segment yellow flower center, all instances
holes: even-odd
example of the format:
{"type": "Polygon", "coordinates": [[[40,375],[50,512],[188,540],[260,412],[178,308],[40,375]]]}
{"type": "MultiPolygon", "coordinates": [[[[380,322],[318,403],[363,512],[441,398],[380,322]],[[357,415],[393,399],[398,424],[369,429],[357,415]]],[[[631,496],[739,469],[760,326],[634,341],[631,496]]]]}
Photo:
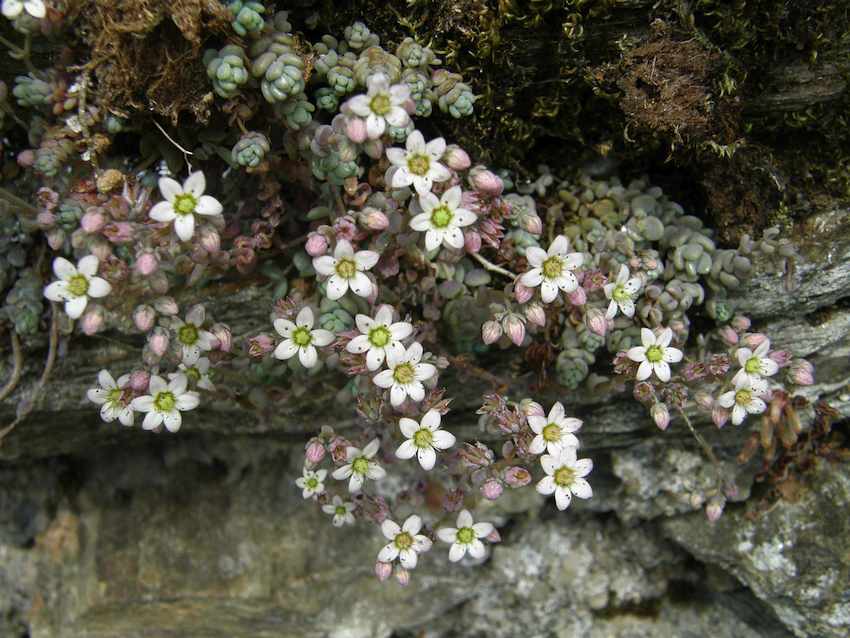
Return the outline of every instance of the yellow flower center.
{"type": "Polygon", "coordinates": [[[369,460],[364,457],[357,457],[352,463],[352,471],[357,474],[365,475],[368,469],[369,465],[369,460]]]}
{"type": "Polygon", "coordinates": [[[563,260],[557,256],[550,256],[542,263],[542,271],[545,278],[550,279],[555,279],[561,276],[564,268],[563,260]]]}
{"type": "Polygon", "coordinates": [[[345,279],[350,279],[354,277],[357,271],[356,265],[355,261],[349,258],[342,258],[336,263],[335,270],[339,276],[345,279]]]}
{"type": "Polygon", "coordinates": [[[752,393],[748,390],[742,389],[735,392],[735,397],[736,403],[746,406],[751,402],[752,398],[752,393]]]}
{"type": "Polygon", "coordinates": [[[646,349],[646,359],[651,363],[657,363],[663,360],[663,351],[661,347],[656,345],[653,345],[646,349]]]}
{"type": "Polygon", "coordinates": [[[432,211],[430,220],[433,226],[440,229],[446,228],[451,222],[453,218],[453,213],[447,206],[443,205],[437,207],[432,211]]]}
{"type": "Polygon", "coordinates": [[[408,362],[397,365],[393,372],[393,380],[399,384],[404,385],[412,383],[415,379],[415,370],[413,365],[408,362]]]}
{"type": "Polygon", "coordinates": [[[89,283],[87,278],[81,274],[77,274],[70,278],[67,283],[67,289],[70,294],[76,297],[85,296],[89,288],[89,283]]]}
{"type": "Polygon", "coordinates": [[[377,115],[382,116],[388,113],[391,108],[391,102],[389,97],[385,94],[378,94],[371,99],[370,104],[370,110],[377,115]]]}
{"type": "Polygon", "coordinates": [[[399,550],[403,550],[410,549],[413,544],[413,537],[407,532],[402,532],[395,536],[394,542],[396,546],[399,550]]]}
{"type": "Polygon", "coordinates": [[[117,388],[108,392],[107,397],[107,402],[112,403],[118,403],[121,401],[123,394],[123,390],[117,388]]]}
{"type": "Polygon", "coordinates": [[[759,357],[753,356],[748,359],[745,364],[744,368],[747,373],[752,374],[757,374],[761,372],[761,363],[759,357]]]}
{"type": "Polygon", "coordinates": [[[415,433],[413,437],[413,441],[415,446],[419,448],[426,448],[431,447],[433,440],[433,434],[430,430],[426,428],[422,428],[415,433]]]}
{"type": "Polygon", "coordinates": [[[344,516],[348,513],[345,507],[341,505],[340,505],[335,508],[334,512],[336,516],[344,516]]]}
{"type": "Polygon", "coordinates": [[[309,477],[305,482],[305,484],[309,489],[314,490],[318,487],[319,483],[318,479],[315,477],[309,477]]]}
{"type": "Polygon", "coordinates": [[[186,323],[178,329],[178,339],[182,344],[190,346],[195,344],[198,340],[199,336],[197,327],[195,325],[186,323]]]}
{"type": "Polygon", "coordinates": [[[623,302],[631,299],[631,296],[624,286],[618,283],[615,287],[612,293],[612,297],[615,301],[619,302],[623,302]]]}
{"type": "Polygon", "coordinates": [[[154,405],[157,410],[161,412],[171,412],[175,407],[176,403],[176,399],[173,393],[169,391],[164,391],[156,394],[154,401],[154,405]]]}
{"type": "Polygon", "coordinates": [[[173,208],[176,214],[187,215],[193,213],[197,205],[197,201],[193,195],[189,194],[182,194],[175,197],[173,204],[173,208]]]}
{"type": "Polygon", "coordinates": [[[575,472],[571,469],[567,467],[561,467],[553,474],[554,481],[557,485],[563,488],[568,488],[573,484],[575,477],[575,472]]]}
{"type": "Polygon", "coordinates": [[[196,383],[201,380],[201,374],[197,367],[188,367],[185,369],[185,373],[188,379],[196,383]]]}
{"type": "Polygon", "coordinates": [[[409,171],[413,174],[419,176],[425,176],[429,172],[430,166],[430,160],[429,156],[421,154],[417,154],[409,157],[407,162],[409,171]]]}
{"type": "Polygon", "coordinates": [[[543,439],[548,442],[555,442],[560,441],[561,437],[561,430],[559,426],[553,423],[549,423],[543,428],[542,433],[543,439]]]}
{"type": "Polygon", "coordinates": [[[470,527],[465,527],[457,530],[457,541],[462,544],[468,544],[475,540],[476,536],[474,530],[470,527]]]}
{"type": "Polygon", "coordinates": [[[295,329],[292,334],[292,339],[298,347],[303,347],[309,345],[312,340],[312,336],[310,330],[303,326],[295,329]]]}
{"type": "Polygon", "coordinates": [[[391,334],[389,330],[386,326],[381,325],[370,330],[368,336],[370,344],[379,348],[386,346],[389,342],[391,338],[391,334]]]}

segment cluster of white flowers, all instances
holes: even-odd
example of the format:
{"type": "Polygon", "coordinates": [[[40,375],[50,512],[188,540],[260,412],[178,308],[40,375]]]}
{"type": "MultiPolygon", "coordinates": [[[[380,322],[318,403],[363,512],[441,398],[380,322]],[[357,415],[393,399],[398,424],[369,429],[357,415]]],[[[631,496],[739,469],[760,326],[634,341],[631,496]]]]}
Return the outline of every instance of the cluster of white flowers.
{"type": "Polygon", "coordinates": [[[770,391],[766,377],[772,376],[778,372],[779,367],[778,363],[769,357],[770,343],[769,339],[765,338],[754,351],[748,348],[741,348],[736,351],[736,358],[741,366],[732,379],[733,389],[721,394],[716,401],[722,408],[731,409],[732,424],[740,425],[748,414],[760,414],[766,411],[767,407],[766,400],[770,399],[770,391]]]}
{"type": "Polygon", "coordinates": [[[332,474],[333,478],[340,480],[349,480],[348,488],[351,493],[356,493],[360,492],[366,480],[380,480],[386,476],[386,472],[374,458],[380,447],[379,439],[374,439],[362,449],[351,446],[346,448],[345,464],[336,469],[332,474]]]}
{"type": "Polygon", "coordinates": [[[410,122],[410,117],[404,107],[405,102],[410,98],[410,88],[405,84],[397,84],[390,86],[388,77],[381,72],[370,76],[367,80],[367,94],[358,95],[348,100],[342,107],[342,112],[350,112],[359,117],[365,119],[367,136],[371,140],[376,140],[382,137],[388,125],[397,128],[406,127],[410,122]]]}
{"type": "Polygon", "coordinates": [[[99,259],[93,255],[87,255],[79,260],[76,267],[69,261],[61,257],[56,257],[53,262],[53,270],[58,280],[48,285],[44,291],[44,296],[50,300],[57,302],[64,301],[64,308],[67,315],[73,319],[78,319],[86,309],[89,297],[100,298],[107,296],[111,291],[111,285],[104,279],[96,276],[99,266],[99,259]]]}
{"type": "Polygon", "coordinates": [[[406,440],[396,449],[396,456],[400,459],[410,459],[416,456],[421,467],[427,471],[433,469],[436,462],[436,452],[451,448],[455,444],[456,438],[451,433],[441,428],[441,415],[437,410],[431,409],[424,415],[419,423],[412,419],[404,417],[399,420],[399,427],[406,440]]]}
{"type": "Polygon", "coordinates": [[[318,256],[313,259],[313,266],[318,274],[328,277],[326,284],[326,294],[329,299],[334,300],[340,299],[349,289],[360,297],[370,297],[374,290],[374,285],[365,272],[371,269],[378,262],[379,254],[371,250],[354,251],[351,243],[345,239],[339,239],[335,246],[333,256],[327,255],[318,256]]]}
{"type": "Polygon", "coordinates": [[[413,200],[411,206],[411,212],[414,216],[410,221],[410,227],[416,231],[425,233],[425,245],[427,250],[431,251],[437,248],[442,244],[450,248],[461,249],[464,245],[464,235],[461,229],[474,223],[477,219],[475,214],[461,206],[462,191],[460,186],[454,186],[443,193],[440,198],[430,192],[420,193],[417,200],[413,200]]]}
{"type": "Polygon", "coordinates": [[[654,373],[660,381],[665,382],[670,380],[671,374],[670,363],[676,363],[682,360],[684,352],[670,346],[673,335],[672,329],[664,328],[657,336],[653,331],[646,328],[641,328],[641,346],[632,347],[627,352],[628,358],[635,362],[639,362],[636,378],[639,382],[647,379],[654,373]]]}
{"type": "Polygon", "coordinates": [[[584,263],[584,257],[582,253],[569,253],[569,240],[564,235],[559,235],[552,241],[547,252],[537,246],[531,246],[526,249],[526,257],[529,264],[532,268],[520,276],[519,283],[528,288],[540,287],[542,301],[549,304],[557,298],[559,289],[567,294],[574,292],[578,287],[578,280],[573,272],[584,263]]]}
{"type": "Polygon", "coordinates": [[[317,347],[327,346],[334,341],[334,334],[327,330],[313,327],[315,321],[313,312],[309,306],[305,306],[298,312],[295,322],[280,318],[275,320],[273,324],[277,332],[284,338],[277,346],[274,351],[274,357],[281,360],[288,360],[297,353],[301,364],[306,368],[313,368],[318,362],[317,347]]]}
{"type": "Polygon", "coordinates": [[[159,189],[164,201],[158,203],[151,208],[149,215],[152,220],[165,223],[173,222],[175,231],[180,240],[186,242],[191,240],[194,235],[196,222],[195,215],[214,217],[222,214],[223,208],[220,202],[212,196],[205,195],[206,181],[203,172],[198,171],[191,174],[184,182],[182,186],[175,180],[169,177],[161,177],[158,183],[159,189]]]}
{"type": "Polygon", "coordinates": [[[634,301],[642,286],[642,281],[638,278],[630,278],[630,273],[627,265],[621,265],[616,278],[615,282],[606,284],[603,288],[605,295],[610,301],[605,315],[608,320],[612,319],[616,316],[618,308],[625,316],[630,318],[634,316],[635,310],[635,305],[634,301]]]}

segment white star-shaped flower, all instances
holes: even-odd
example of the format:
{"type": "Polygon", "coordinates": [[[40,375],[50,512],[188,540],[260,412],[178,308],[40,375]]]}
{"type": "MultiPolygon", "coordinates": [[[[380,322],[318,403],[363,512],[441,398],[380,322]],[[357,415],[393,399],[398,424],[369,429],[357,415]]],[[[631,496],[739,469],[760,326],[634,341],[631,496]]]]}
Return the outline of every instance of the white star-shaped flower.
{"type": "Polygon", "coordinates": [[[412,419],[405,417],[401,418],[399,424],[401,432],[407,438],[396,451],[396,456],[401,459],[409,459],[416,456],[422,468],[427,471],[433,469],[436,461],[436,450],[444,450],[452,447],[456,442],[455,436],[445,430],[440,429],[441,417],[440,412],[432,408],[423,417],[419,423],[412,419]]]}
{"type": "Polygon", "coordinates": [[[332,516],[332,524],[336,527],[341,527],[344,525],[353,525],[355,521],[353,513],[356,506],[353,502],[344,502],[340,496],[335,495],[330,503],[322,506],[323,512],[332,516]]]}
{"type": "Polygon", "coordinates": [[[98,387],[89,389],[87,393],[88,400],[101,406],[100,415],[103,421],[112,422],[117,418],[124,426],[132,426],[134,422],[134,412],[130,404],[126,390],[130,379],[130,374],[122,375],[116,382],[110,373],[104,369],[98,373],[98,387]]]}
{"type": "Polygon", "coordinates": [[[612,319],[616,316],[618,308],[626,317],[633,317],[635,310],[634,300],[642,285],[640,278],[630,278],[630,273],[628,267],[624,264],[620,266],[618,274],[614,283],[608,283],[603,287],[605,295],[610,301],[606,314],[606,319],[612,319]]]}
{"type": "Polygon", "coordinates": [[[105,279],[95,276],[98,270],[99,260],[95,255],[88,255],[80,259],[76,267],[69,261],[61,257],[56,257],[53,262],[53,270],[59,281],[52,282],[44,289],[44,296],[50,300],[56,302],[65,301],[64,310],[71,319],[78,319],[85,310],[89,297],[100,298],[107,296],[111,291],[111,286],[105,279]]]}
{"type": "Polygon", "coordinates": [[[748,376],[741,376],[736,380],[734,389],[722,394],[717,398],[720,406],[732,410],[732,423],[739,426],[748,414],[762,414],[768,407],[764,400],[769,394],[766,382],[762,379],[752,379],[748,376]]]}
{"type": "Polygon", "coordinates": [[[422,382],[436,375],[436,366],[426,363],[419,363],[423,354],[423,349],[420,343],[415,342],[402,354],[398,354],[393,351],[387,352],[387,365],[389,369],[381,372],[373,377],[373,381],[378,387],[390,389],[391,404],[395,407],[400,406],[408,396],[415,402],[423,401],[425,394],[425,389],[422,382]]]}
{"type": "Polygon", "coordinates": [[[541,465],[547,476],[540,480],[536,487],[537,492],[544,495],[555,494],[556,507],[560,510],[565,510],[570,504],[573,495],[583,499],[589,499],[592,495],[591,485],[583,478],[589,474],[593,466],[592,459],[577,459],[576,449],[572,447],[564,447],[555,455],[542,455],[541,460],[541,465]]]}
{"type": "Polygon", "coordinates": [[[346,347],[347,352],[358,354],[366,352],[367,369],[371,371],[378,370],[382,365],[388,352],[392,350],[397,358],[402,356],[405,349],[401,341],[411,335],[413,331],[413,325],[407,322],[392,322],[393,316],[393,307],[388,305],[382,305],[378,310],[374,318],[361,314],[356,315],[355,320],[357,327],[361,334],[351,340],[346,347]]]}
{"type": "Polygon", "coordinates": [[[340,299],[350,288],[357,296],[368,297],[372,294],[373,284],[364,272],[370,270],[377,262],[380,256],[377,252],[366,250],[355,252],[350,242],[344,239],[339,239],[335,247],[333,256],[325,255],[313,258],[313,266],[318,274],[329,277],[326,285],[327,297],[332,300],[340,299]]]}
{"type": "Polygon", "coordinates": [[[564,235],[558,235],[551,243],[547,252],[536,246],[526,248],[526,257],[529,264],[532,268],[520,276],[520,283],[529,288],[540,286],[542,300],[546,303],[551,303],[557,297],[559,289],[569,294],[578,288],[578,280],[572,271],[580,267],[584,261],[582,253],[569,253],[569,241],[564,235]]]}
{"type": "Polygon", "coordinates": [[[653,372],[663,382],[669,381],[671,374],[669,363],[675,363],[681,361],[683,357],[682,351],[669,346],[674,332],[669,328],[663,329],[657,338],[654,332],[646,328],[641,328],[641,340],[643,345],[630,348],[627,352],[628,359],[640,363],[636,377],[639,382],[645,380],[651,376],[653,372]]]}
{"type": "Polygon", "coordinates": [[[190,309],[184,321],[176,317],[172,319],[172,327],[176,335],[177,341],[181,347],[181,359],[197,360],[200,356],[202,351],[211,351],[215,339],[214,335],[202,328],[205,318],[205,309],[203,305],[199,304],[190,309]]]}
{"type": "Polygon", "coordinates": [[[383,479],[387,472],[373,459],[380,446],[379,439],[374,439],[362,449],[351,447],[346,448],[346,464],[336,469],[331,476],[338,480],[349,479],[349,492],[354,493],[360,492],[366,479],[377,480],[383,479]]]}
{"type": "Polygon", "coordinates": [[[306,306],[299,311],[295,323],[286,319],[279,318],[274,321],[274,326],[277,332],[285,338],[277,346],[274,351],[274,357],[281,360],[286,360],[298,353],[301,364],[306,368],[311,368],[316,365],[318,358],[316,346],[321,347],[329,345],[334,339],[334,334],[327,330],[319,328],[313,330],[314,316],[310,307],[306,306]]]}
{"type": "Polygon", "coordinates": [[[195,227],[195,215],[208,216],[220,215],[223,209],[221,203],[213,197],[204,194],[206,184],[203,172],[198,171],[191,174],[184,182],[182,186],[174,179],[167,177],[160,178],[158,183],[160,192],[165,200],[154,205],[151,209],[149,215],[151,219],[160,222],[174,222],[175,232],[182,241],[188,241],[193,238],[195,227]]]}
{"type": "Polygon", "coordinates": [[[390,86],[387,76],[381,72],[367,78],[367,94],[362,94],[349,99],[343,108],[347,108],[356,115],[366,119],[366,131],[369,139],[378,139],[383,135],[388,125],[401,128],[406,126],[410,121],[409,115],[403,107],[404,102],[410,97],[410,88],[405,84],[397,84],[390,86]]]}
{"type": "Polygon", "coordinates": [[[4,16],[11,20],[17,18],[25,10],[32,18],[40,19],[46,17],[46,7],[43,0],[3,0],[2,7],[2,12],[4,16]]]}
{"type": "Polygon", "coordinates": [[[396,147],[391,147],[386,150],[387,157],[392,165],[391,187],[397,189],[412,185],[419,194],[430,192],[434,182],[442,182],[448,180],[451,176],[450,170],[444,165],[440,161],[446,150],[446,143],[443,137],[435,138],[426,144],[421,131],[415,130],[406,139],[406,150],[396,147]]]}
{"type": "MultiPolygon", "coordinates": [[[[194,383],[198,388],[210,391],[215,391],[215,387],[211,380],[210,371],[210,358],[197,356],[193,353],[188,356],[184,355],[183,360],[179,365],[179,373],[185,374],[188,380],[194,383]]],[[[168,375],[171,380],[177,373],[171,373],[168,375]]]]}
{"type": "Polygon", "coordinates": [[[296,485],[302,489],[302,498],[307,499],[313,498],[325,492],[324,481],[328,471],[324,469],[312,470],[305,467],[303,470],[303,475],[295,481],[296,485]]]}
{"type": "Polygon", "coordinates": [[[461,249],[464,245],[464,235],[460,228],[468,226],[477,220],[476,215],[470,211],[461,207],[462,190],[460,186],[454,186],[443,193],[439,200],[431,191],[419,195],[418,204],[411,205],[411,210],[415,215],[410,221],[410,227],[419,232],[425,232],[425,243],[427,250],[431,251],[443,244],[450,248],[461,249]],[[416,214],[419,208],[422,212],[416,214]]]}
{"type": "Polygon", "coordinates": [[[437,536],[441,541],[452,544],[449,550],[449,559],[453,562],[458,562],[468,553],[475,559],[483,558],[486,552],[482,539],[490,535],[494,530],[494,526],[488,522],[474,523],[474,519],[469,511],[465,509],[459,513],[456,523],[458,528],[444,527],[437,530],[437,536]]]}
{"type": "Polygon", "coordinates": [[[762,377],[770,377],[777,373],[779,369],[779,364],[767,356],[770,348],[770,343],[769,339],[765,339],[762,343],[758,345],[754,352],[747,348],[741,348],[736,351],[736,357],[741,367],[736,373],[732,380],[733,383],[737,383],[740,379],[745,377],[750,379],[753,383],[757,384],[762,377]]]}
{"type": "Polygon", "coordinates": [[[550,410],[548,417],[533,415],[527,417],[528,424],[535,435],[528,449],[533,454],[541,454],[545,451],[555,456],[564,446],[579,447],[579,441],[573,433],[579,430],[582,425],[582,420],[570,417],[566,417],[564,407],[560,402],[556,402],[550,410]]]}
{"type": "Polygon", "coordinates": [[[188,381],[185,375],[177,374],[167,383],[162,377],[155,375],[151,376],[148,390],[150,394],[138,397],[132,401],[131,405],[134,410],[147,413],[143,421],[142,427],[146,430],[152,430],[163,424],[171,432],[176,432],[180,429],[182,422],[181,412],[195,409],[201,403],[197,392],[187,390],[188,381]]]}
{"type": "Polygon", "coordinates": [[[412,569],[416,567],[418,560],[418,554],[429,551],[432,546],[432,542],[427,536],[419,534],[422,527],[422,522],[420,517],[416,515],[410,515],[401,526],[388,519],[381,524],[381,531],[390,542],[381,549],[378,555],[378,561],[389,563],[398,559],[402,567],[406,569],[412,569]]]}

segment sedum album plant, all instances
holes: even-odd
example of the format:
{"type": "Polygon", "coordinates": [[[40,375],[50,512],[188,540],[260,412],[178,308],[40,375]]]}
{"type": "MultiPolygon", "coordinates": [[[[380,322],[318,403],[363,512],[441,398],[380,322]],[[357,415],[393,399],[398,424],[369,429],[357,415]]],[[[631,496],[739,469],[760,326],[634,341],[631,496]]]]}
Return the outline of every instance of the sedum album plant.
{"type": "MultiPolygon", "coordinates": [[[[631,392],[662,431],[677,422],[690,429],[713,461],[714,454],[691,423],[702,414],[717,426],[750,427],[777,405],[785,427],[801,428],[788,399],[797,386],[813,383],[811,366],[771,347],[770,340],[735,312],[727,293],[752,274],[754,257],[783,270],[794,251],[770,229],[759,241],[744,236],[737,248],[720,248],[709,228],[645,180],[562,179],[544,167],[533,182],[475,164],[465,151],[437,134],[427,118],[438,111],[455,118],[472,116],[475,96],[459,75],[441,68],[433,51],[409,38],[392,49],[361,23],[310,44],[288,21],[259,2],[231,1],[228,8],[233,32],[204,57],[210,96],[223,128],[167,129],[105,110],[88,76],[66,77],[72,88],[59,92],[57,69],[37,69],[19,78],[5,111],[40,124],[34,148],[19,149],[18,162],[35,191],[30,203],[4,209],[4,261],[5,317],[21,338],[39,331],[43,295],[52,305],[52,348],[59,330],[93,335],[132,324],[140,336],[139,361],[131,370],[103,370],[87,396],[104,421],[166,434],[190,430],[207,404],[239,398],[242,405],[277,400],[317,379],[344,391],[358,424],[338,431],[326,424],[306,443],[302,474],[292,484],[337,527],[370,522],[383,538],[374,571],[382,581],[394,573],[401,584],[435,546],[453,562],[481,560],[500,536],[494,525],[473,515],[477,504],[527,486],[567,510],[573,498],[592,499],[593,459],[581,446],[580,395],[604,399],[631,392]],[[259,273],[269,281],[269,322],[238,334],[216,320],[204,287],[215,281],[240,282],[259,273]],[[444,378],[460,371],[495,387],[480,400],[480,440],[460,440],[444,378]],[[509,358],[523,375],[538,378],[539,397],[512,396],[495,375],[471,363],[468,354],[509,358]],[[139,156],[91,152],[94,136],[140,140],[139,156]],[[39,263],[14,257],[45,245],[55,276],[39,263]],[[76,87],[77,100],[69,110],[60,100],[76,87]]],[[[15,21],[44,19],[37,2],[4,2],[4,15],[15,21]]],[[[718,466],[716,490],[706,495],[708,517],[717,518],[731,486],[718,466]]],[[[49,3],[51,28],[62,28],[62,2],[49,3]]],[[[23,32],[27,43],[41,32],[29,22],[23,32]]]]}

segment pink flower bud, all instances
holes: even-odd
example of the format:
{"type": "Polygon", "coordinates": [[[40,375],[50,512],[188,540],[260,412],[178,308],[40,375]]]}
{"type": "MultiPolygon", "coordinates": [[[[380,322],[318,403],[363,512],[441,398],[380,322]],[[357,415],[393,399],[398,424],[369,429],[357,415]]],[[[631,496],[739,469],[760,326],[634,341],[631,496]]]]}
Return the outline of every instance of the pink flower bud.
{"type": "Polygon", "coordinates": [[[485,322],[482,327],[482,339],[485,344],[491,344],[497,341],[502,335],[502,328],[499,322],[490,320],[485,322]]]}
{"type": "Polygon", "coordinates": [[[812,385],[814,382],[814,368],[811,363],[804,359],[794,359],[790,364],[788,373],[794,384],[801,385],[812,385]]]}
{"type": "Polygon", "coordinates": [[[723,495],[715,495],[710,498],[705,508],[705,512],[709,522],[714,523],[718,520],[722,514],[725,506],[726,500],[723,495]]]}
{"type": "Polygon", "coordinates": [[[367,130],[366,121],[358,117],[350,117],[345,119],[345,132],[347,137],[354,143],[363,143],[367,138],[367,130]]]}
{"type": "Polygon", "coordinates": [[[106,219],[102,212],[95,208],[91,208],[88,212],[85,213],[81,219],[81,228],[87,233],[91,234],[99,232],[104,226],[106,222],[106,219]]]}
{"type": "Polygon", "coordinates": [[[527,485],[531,482],[531,474],[523,467],[514,466],[507,469],[504,475],[505,482],[512,488],[518,488],[527,485]]]}
{"type": "Polygon", "coordinates": [[[248,341],[248,352],[251,357],[259,358],[275,349],[275,342],[273,338],[267,334],[261,334],[251,337],[248,341]]]}
{"type": "Polygon", "coordinates": [[[148,389],[150,378],[150,373],[143,370],[138,370],[131,373],[129,382],[129,386],[134,392],[143,393],[147,391],[148,389]]]}
{"type": "Polygon", "coordinates": [[[597,308],[592,308],[587,311],[585,319],[587,327],[592,333],[603,338],[606,334],[608,329],[608,320],[606,317],[604,312],[597,308]]]}
{"type": "Polygon", "coordinates": [[[217,230],[205,224],[200,231],[200,242],[202,247],[209,253],[217,253],[220,249],[221,243],[220,236],[217,230]]]}
{"type": "Polygon", "coordinates": [[[156,272],[159,266],[159,262],[156,256],[152,253],[144,253],[139,256],[135,263],[135,268],[140,275],[149,276],[156,272]]]}
{"type": "Polygon", "coordinates": [[[23,168],[29,168],[33,166],[35,162],[36,158],[35,152],[31,149],[27,149],[18,153],[16,160],[19,166],[23,168]]]}
{"type": "Polygon", "coordinates": [[[47,241],[52,250],[56,251],[60,250],[64,242],[65,238],[65,232],[58,228],[52,228],[47,234],[47,241]]]}
{"type": "Polygon", "coordinates": [[[791,358],[791,353],[787,351],[783,350],[775,350],[777,351],[772,351],[767,355],[770,359],[777,363],[780,368],[785,367],[790,364],[791,358]]]}
{"type": "Polygon", "coordinates": [[[502,328],[505,333],[514,344],[518,346],[521,345],[525,337],[526,331],[525,324],[521,317],[518,315],[511,313],[502,320],[502,328]]]}
{"type": "Polygon", "coordinates": [[[525,216],[522,224],[524,229],[532,235],[541,235],[543,230],[541,218],[535,214],[525,216]]]}
{"type": "Polygon", "coordinates": [[[156,317],[156,313],[153,307],[145,304],[137,306],[133,313],[133,320],[138,330],[145,333],[153,328],[156,317]]]}
{"type": "Polygon", "coordinates": [[[481,236],[477,231],[469,230],[464,233],[464,247],[466,251],[471,254],[476,254],[480,251],[482,244],[481,236]]]}
{"type": "Polygon", "coordinates": [[[230,329],[226,324],[220,323],[214,323],[210,329],[210,331],[218,342],[218,349],[223,352],[230,352],[232,349],[232,333],[230,329]]]}
{"type": "Polygon", "coordinates": [[[179,312],[179,308],[175,300],[169,296],[164,296],[156,299],[153,303],[155,310],[162,315],[173,316],[179,312]]]}
{"type": "Polygon", "coordinates": [[[496,500],[501,496],[503,489],[501,482],[495,479],[489,479],[480,488],[481,493],[487,500],[496,500]]]}
{"type": "Polygon", "coordinates": [[[525,315],[529,323],[536,326],[541,327],[545,326],[546,322],[546,315],[544,309],[540,304],[535,302],[528,305],[524,308],[525,315]]]}
{"type": "Polygon", "coordinates": [[[316,257],[324,255],[328,249],[328,241],[324,236],[316,232],[311,232],[308,237],[305,247],[306,252],[312,257],[316,257]]]}
{"type": "Polygon", "coordinates": [[[501,537],[497,529],[494,528],[492,532],[484,538],[489,542],[492,543],[497,543],[501,542],[501,537]]]}
{"type": "Polygon", "coordinates": [[[160,294],[166,293],[169,289],[169,283],[168,278],[165,273],[161,271],[157,271],[148,277],[147,282],[153,292],[160,294]]]}
{"type": "Polygon", "coordinates": [[[383,142],[379,139],[371,139],[364,142],[363,149],[369,157],[375,160],[380,160],[384,153],[384,147],[383,142]]]}
{"type": "Polygon", "coordinates": [[[729,411],[718,405],[716,403],[712,409],[712,419],[716,427],[721,428],[725,425],[729,418],[729,411]]]}
{"type": "Polygon", "coordinates": [[[407,586],[410,581],[410,575],[409,571],[403,568],[398,568],[395,573],[396,581],[402,586],[407,586]]]}
{"type": "Polygon", "coordinates": [[[745,316],[738,315],[733,318],[730,323],[733,328],[734,329],[739,332],[743,332],[749,329],[751,325],[751,321],[745,316]]]}
{"type": "Polygon", "coordinates": [[[667,407],[664,403],[656,402],[650,409],[650,413],[657,427],[662,430],[666,430],[670,422],[670,415],[667,407]]]}
{"type": "Polygon", "coordinates": [[[469,155],[465,151],[455,144],[451,144],[446,147],[446,150],[442,158],[448,167],[456,171],[460,171],[468,169],[471,165],[471,161],[469,155]]]}
{"type": "Polygon", "coordinates": [[[134,232],[133,225],[128,222],[113,222],[106,225],[103,229],[103,235],[112,243],[116,244],[129,243],[134,237],[134,232]]]}
{"type": "Polygon", "coordinates": [[[312,465],[318,464],[324,457],[326,453],[325,447],[321,442],[314,438],[306,444],[305,458],[308,463],[312,465]]]}
{"type": "Polygon", "coordinates": [[[365,209],[364,210],[360,217],[361,224],[371,230],[378,231],[386,229],[389,225],[389,220],[386,214],[379,210],[370,207],[365,209]]]}
{"type": "Polygon", "coordinates": [[[752,350],[754,350],[766,340],[767,336],[761,333],[748,333],[743,336],[742,341],[743,345],[752,350]]]}
{"type": "Polygon", "coordinates": [[[701,408],[705,410],[711,410],[714,406],[714,398],[708,393],[704,391],[697,391],[694,395],[694,399],[697,405],[701,408]]]}
{"type": "Polygon", "coordinates": [[[531,399],[525,398],[520,401],[520,411],[526,416],[546,416],[544,409],[541,404],[531,399]]]}
{"type": "Polygon", "coordinates": [[[575,306],[584,306],[587,300],[587,295],[585,290],[581,285],[575,290],[568,294],[568,298],[571,303],[575,306]]]}
{"type": "Polygon", "coordinates": [[[80,323],[82,331],[88,336],[92,336],[102,329],[104,325],[104,312],[102,307],[98,305],[96,306],[91,306],[85,313],[82,318],[80,323]]]}
{"type": "Polygon", "coordinates": [[[529,301],[533,297],[534,293],[534,289],[525,286],[517,281],[514,286],[514,294],[515,298],[518,303],[523,304],[529,301]]]}
{"type": "Polygon", "coordinates": [[[731,326],[727,325],[722,327],[718,331],[720,336],[724,342],[728,345],[737,345],[739,340],[738,334],[731,326]]]}
{"type": "Polygon", "coordinates": [[[36,222],[39,227],[44,230],[51,228],[55,224],[56,220],[56,216],[52,213],[47,211],[42,211],[37,214],[36,218],[36,222]]]}
{"type": "Polygon", "coordinates": [[[156,356],[161,357],[164,355],[168,348],[170,340],[168,333],[162,327],[156,327],[152,332],[148,339],[151,350],[156,356]]]}
{"type": "Polygon", "coordinates": [[[474,189],[483,195],[494,197],[499,196],[504,189],[504,185],[501,179],[496,175],[482,166],[476,166],[471,169],[469,176],[469,180],[474,189]]]}
{"type": "Polygon", "coordinates": [[[375,574],[379,581],[382,582],[386,581],[392,573],[392,565],[389,563],[378,561],[375,565],[375,574]]]}

